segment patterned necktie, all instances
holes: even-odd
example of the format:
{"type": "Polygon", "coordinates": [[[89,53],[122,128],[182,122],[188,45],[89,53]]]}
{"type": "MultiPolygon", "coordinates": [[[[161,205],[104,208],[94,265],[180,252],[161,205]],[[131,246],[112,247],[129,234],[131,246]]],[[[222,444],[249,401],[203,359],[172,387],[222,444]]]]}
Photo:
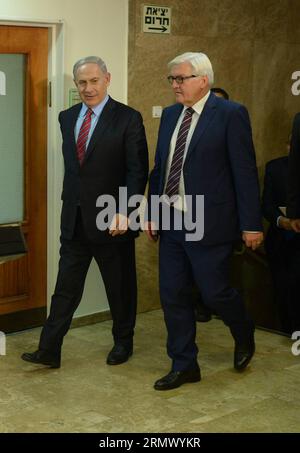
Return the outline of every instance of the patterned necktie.
{"type": "Polygon", "coordinates": [[[77,155],[80,165],[82,165],[84,158],[86,149],[86,145],[91,125],[91,116],[93,113],[92,109],[89,108],[86,113],[85,118],[81,126],[77,141],[76,148],[77,146],[77,155]]]}
{"type": "Polygon", "coordinates": [[[183,163],[183,159],[186,143],[187,137],[191,123],[194,111],[191,107],[185,110],[185,114],[183,119],[177,136],[176,143],[171,165],[167,183],[165,193],[170,198],[174,195],[178,194],[180,177],[183,163]]]}

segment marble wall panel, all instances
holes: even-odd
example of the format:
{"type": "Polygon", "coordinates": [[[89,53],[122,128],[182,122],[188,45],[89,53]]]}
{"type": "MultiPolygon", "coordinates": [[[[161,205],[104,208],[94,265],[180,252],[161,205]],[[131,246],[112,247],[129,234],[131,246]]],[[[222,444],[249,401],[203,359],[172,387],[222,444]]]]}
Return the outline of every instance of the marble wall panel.
{"type": "Polygon", "coordinates": [[[295,43],[300,44],[300,26],[299,28],[300,20],[300,7],[299,0],[289,0],[289,2],[287,2],[287,25],[288,23],[287,30],[287,41],[290,43],[295,43]]]}
{"type": "Polygon", "coordinates": [[[220,1],[218,0],[203,0],[199,1],[191,0],[180,1],[170,2],[169,5],[172,6],[172,14],[173,18],[172,23],[172,34],[179,36],[193,36],[214,37],[218,36],[218,12],[220,1]]]}
{"type": "Polygon", "coordinates": [[[255,34],[254,38],[259,39],[270,39],[276,42],[286,42],[288,33],[288,19],[287,21],[289,5],[289,0],[254,0],[255,16],[255,34]]]}
{"type": "Polygon", "coordinates": [[[255,7],[254,0],[242,0],[238,1],[226,0],[219,0],[218,5],[218,32],[217,37],[226,36],[238,37],[241,39],[247,39],[251,40],[255,31],[255,7]]]}
{"type": "Polygon", "coordinates": [[[290,49],[290,45],[283,43],[272,43],[261,40],[256,40],[254,47],[253,101],[253,110],[252,110],[254,137],[256,148],[258,167],[262,178],[265,163],[271,159],[284,155],[286,152],[286,143],[291,127],[293,114],[297,111],[297,102],[300,110],[299,99],[291,94],[291,88],[292,82],[290,77],[293,69],[293,59],[288,57],[290,49]]]}

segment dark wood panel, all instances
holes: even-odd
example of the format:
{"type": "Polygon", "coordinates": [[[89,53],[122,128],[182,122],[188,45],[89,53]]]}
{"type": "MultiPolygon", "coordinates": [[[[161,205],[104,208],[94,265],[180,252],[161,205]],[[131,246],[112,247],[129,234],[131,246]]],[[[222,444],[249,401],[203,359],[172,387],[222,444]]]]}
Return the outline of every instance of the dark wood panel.
{"type": "Polygon", "coordinates": [[[28,255],[14,261],[10,261],[1,265],[0,266],[0,280],[1,284],[0,289],[0,305],[7,301],[5,299],[17,296],[24,295],[28,295],[29,290],[28,271],[28,255]]]}
{"type": "Polygon", "coordinates": [[[42,307],[40,308],[36,308],[29,310],[20,311],[13,313],[2,315],[0,315],[0,331],[5,333],[9,333],[27,329],[30,328],[41,326],[43,325],[46,319],[46,307],[42,307]]]}

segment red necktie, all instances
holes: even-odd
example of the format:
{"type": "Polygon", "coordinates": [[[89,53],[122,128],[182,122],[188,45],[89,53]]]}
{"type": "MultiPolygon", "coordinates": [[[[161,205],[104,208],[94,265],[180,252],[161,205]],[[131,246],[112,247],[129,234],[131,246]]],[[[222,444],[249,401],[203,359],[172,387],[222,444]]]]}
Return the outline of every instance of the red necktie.
{"type": "Polygon", "coordinates": [[[166,188],[165,192],[170,198],[174,195],[178,194],[179,187],[179,183],[182,169],[184,152],[185,150],[186,142],[194,111],[192,108],[187,108],[185,112],[184,118],[183,119],[177,136],[176,143],[171,165],[166,188]]]}
{"type": "Polygon", "coordinates": [[[77,155],[80,165],[82,165],[84,158],[86,149],[86,145],[91,125],[91,116],[93,113],[92,109],[89,108],[86,113],[85,118],[81,126],[77,141],[76,148],[77,146],[77,155]]]}

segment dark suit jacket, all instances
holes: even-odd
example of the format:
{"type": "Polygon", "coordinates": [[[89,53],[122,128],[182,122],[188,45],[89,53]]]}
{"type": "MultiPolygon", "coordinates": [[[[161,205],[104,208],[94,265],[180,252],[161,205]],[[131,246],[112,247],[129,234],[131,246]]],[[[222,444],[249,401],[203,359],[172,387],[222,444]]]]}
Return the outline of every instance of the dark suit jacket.
{"type": "Polygon", "coordinates": [[[273,227],[277,228],[277,218],[283,215],[278,206],[286,206],[287,200],[288,163],[288,156],[284,156],[270,161],[266,164],[262,202],[263,212],[264,217],[268,220],[273,227]]]}
{"type": "Polygon", "coordinates": [[[300,218],[300,113],[297,113],[294,119],[292,133],[290,154],[289,155],[289,164],[288,187],[288,197],[287,216],[293,219],[300,218]]]}
{"type": "Polygon", "coordinates": [[[296,236],[296,234],[278,227],[277,226],[277,220],[279,216],[283,215],[278,206],[286,206],[287,200],[288,172],[288,156],[285,156],[272,160],[266,164],[262,202],[263,215],[270,223],[265,242],[265,247],[267,254],[271,257],[276,256],[286,244],[286,240],[290,240],[296,236]]]}
{"type": "MultiPolygon", "coordinates": [[[[187,195],[204,195],[204,236],[202,240],[203,244],[213,244],[234,241],[238,236],[240,231],[262,231],[259,189],[255,156],[250,123],[247,111],[242,105],[216,97],[212,92],[206,103],[195,129],[185,160],[183,168],[185,191],[187,195]]],[[[183,108],[182,104],[175,104],[163,110],[160,126],[155,161],[155,166],[151,174],[149,195],[154,194],[162,195],[164,187],[166,166],[172,134],[183,108]]]]}
{"type": "Polygon", "coordinates": [[[97,229],[96,218],[100,210],[96,205],[96,201],[99,196],[105,194],[113,196],[117,202],[119,187],[126,186],[128,191],[128,198],[133,195],[144,193],[148,172],[148,154],[145,133],[142,118],[139,112],[110,98],[104,108],[90,140],[82,166],[80,166],[77,157],[74,129],[82,104],[76,105],[60,113],[59,118],[63,141],[62,147],[65,169],[62,196],[63,203],[61,219],[61,226],[62,238],[71,239],[73,235],[78,204],[80,203],[85,230],[88,237],[92,242],[125,241],[137,236],[137,232],[129,231],[122,236],[111,237],[107,231],[102,232],[97,229]]]}

